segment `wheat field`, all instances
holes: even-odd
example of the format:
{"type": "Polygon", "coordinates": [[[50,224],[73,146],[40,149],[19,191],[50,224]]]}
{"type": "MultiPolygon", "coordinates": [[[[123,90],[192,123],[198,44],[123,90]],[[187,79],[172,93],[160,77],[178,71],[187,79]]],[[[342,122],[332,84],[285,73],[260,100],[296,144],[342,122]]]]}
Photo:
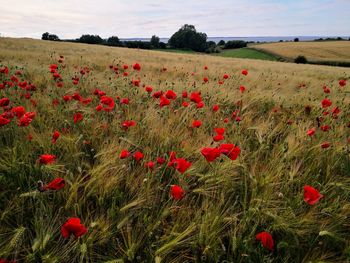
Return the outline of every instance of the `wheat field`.
{"type": "Polygon", "coordinates": [[[308,60],[313,61],[333,61],[350,62],[350,41],[329,41],[319,42],[316,41],[312,42],[287,42],[275,43],[259,44],[251,46],[256,49],[266,51],[273,54],[290,59],[294,59],[300,55],[305,56],[308,60]]]}
{"type": "Polygon", "coordinates": [[[216,57],[207,55],[176,54],[163,52],[25,39],[0,38],[0,152],[0,258],[20,262],[326,262],[346,262],[350,260],[350,103],[349,89],[350,69],[344,68],[216,57]],[[236,156],[226,148],[233,143],[236,156]]]}

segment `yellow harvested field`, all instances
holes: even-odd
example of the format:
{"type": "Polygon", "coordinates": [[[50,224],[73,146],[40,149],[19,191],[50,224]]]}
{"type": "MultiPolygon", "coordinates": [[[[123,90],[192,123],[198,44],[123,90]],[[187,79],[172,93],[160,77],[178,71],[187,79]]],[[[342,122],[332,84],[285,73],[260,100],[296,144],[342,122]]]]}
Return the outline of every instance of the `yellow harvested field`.
{"type": "Polygon", "coordinates": [[[328,41],[324,42],[287,42],[273,43],[253,45],[252,47],[256,49],[266,51],[270,53],[290,59],[294,59],[300,55],[305,56],[308,60],[313,61],[350,61],[350,41],[328,41]]]}

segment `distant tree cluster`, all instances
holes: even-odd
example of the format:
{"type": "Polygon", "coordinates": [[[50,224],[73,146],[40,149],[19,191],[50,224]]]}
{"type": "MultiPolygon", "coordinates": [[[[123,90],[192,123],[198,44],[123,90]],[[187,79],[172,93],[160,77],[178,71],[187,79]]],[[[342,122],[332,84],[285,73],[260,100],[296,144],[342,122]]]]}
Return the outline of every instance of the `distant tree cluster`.
{"type": "Polygon", "coordinates": [[[91,44],[103,44],[104,42],[104,40],[98,35],[94,35],[84,34],[86,35],[82,35],[78,40],[78,42],[82,43],[91,44]]]}
{"type": "Polygon", "coordinates": [[[200,52],[204,52],[206,50],[207,46],[206,41],[207,43],[207,36],[205,33],[197,32],[194,26],[186,24],[180,28],[177,32],[173,34],[169,40],[168,44],[173,48],[184,49],[189,49],[200,52]]]}
{"type": "Polygon", "coordinates": [[[234,49],[247,47],[247,42],[240,40],[235,40],[233,41],[228,41],[225,43],[223,48],[226,49],[234,49]]]}
{"type": "Polygon", "coordinates": [[[59,37],[58,36],[54,34],[50,34],[49,32],[46,32],[42,34],[42,40],[56,41],[60,41],[59,37]]]}

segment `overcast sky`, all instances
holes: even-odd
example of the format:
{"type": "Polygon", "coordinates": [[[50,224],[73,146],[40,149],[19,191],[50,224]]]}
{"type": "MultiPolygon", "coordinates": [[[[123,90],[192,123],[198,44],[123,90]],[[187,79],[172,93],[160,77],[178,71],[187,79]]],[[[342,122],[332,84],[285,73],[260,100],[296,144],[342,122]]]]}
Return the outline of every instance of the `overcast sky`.
{"type": "Polygon", "coordinates": [[[77,38],[84,34],[97,34],[104,38],[114,35],[122,38],[135,37],[149,37],[155,34],[161,37],[169,37],[185,23],[195,25],[197,30],[206,33],[209,37],[222,36],[301,36],[305,35],[320,36],[350,35],[350,0],[213,0],[59,0],[0,0],[1,11],[0,18],[0,32],[1,36],[40,38],[43,32],[47,31],[57,35],[62,39],[77,38]]]}

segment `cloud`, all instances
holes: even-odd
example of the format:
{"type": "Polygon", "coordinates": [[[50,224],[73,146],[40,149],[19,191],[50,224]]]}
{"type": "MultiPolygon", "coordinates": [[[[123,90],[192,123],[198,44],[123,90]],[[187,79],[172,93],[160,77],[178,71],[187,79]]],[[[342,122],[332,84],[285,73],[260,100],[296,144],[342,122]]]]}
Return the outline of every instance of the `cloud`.
{"type": "Polygon", "coordinates": [[[76,38],[85,33],[97,34],[105,38],[112,35],[116,35],[120,37],[149,37],[154,34],[167,38],[181,26],[186,23],[195,25],[198,31],[206,32],[210,36],[269,36],[276,35],[280,36],[291,35],[350,35],[350,20],[346,17],[350,10],[350,1],[346,0],[248,0],[244,1],[230,0],[203,0],[199,1],[193,0],[101,0],[97,1],[87,0],[54,0],[18,0],[14,1],[0,0],[2,11],[0,18],[0,34],[7,36],[40,38],[42,33],[47,31],[56,34],[62,38],[76,38]]]}

